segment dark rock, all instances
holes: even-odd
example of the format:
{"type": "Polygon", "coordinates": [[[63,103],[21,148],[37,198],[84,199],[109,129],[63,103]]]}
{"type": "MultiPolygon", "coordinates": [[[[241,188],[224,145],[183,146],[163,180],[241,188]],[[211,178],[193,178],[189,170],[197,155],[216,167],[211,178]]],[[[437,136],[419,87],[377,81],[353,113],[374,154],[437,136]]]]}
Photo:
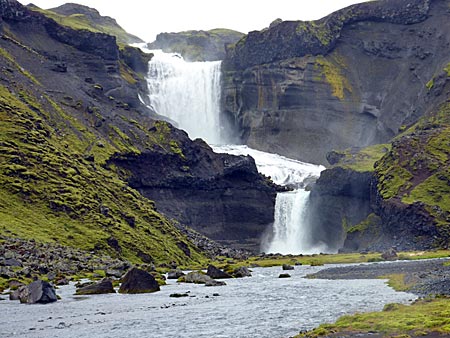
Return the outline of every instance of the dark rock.
{"type": "Polygon", "coordinates": [[[123,274],[123,272],[118,270],[107,269],[105,272],[105,274],[108,278],[108,276],[117,278],[121,278],[123,274]]]}
{"type": "Polygon", "coordinates": [[[184,272],[178,269],[174,270],[172,270],[168,272],[168,277],[166,278],[171,279],[177,279],[185,275],[184,272]]]}
{"type": "Polygon", "coordinates": [[[209,287],[212,286],[222,286],[226,285],[226,283],[222,281],[212,280],[205,282],[205,286],[209,287]]]}
{"type": "Polygon", "coordinates": [[[394,248],[390,248],[390,249],[386,251],[381,254],[381,258],[384,260],[396,260],[398,259],[398,255],[396,250],[394,248]]]}
{"type": "Polygon", "coordinates": [[[22,263],[18,260],[14,258],[9,258],[11,259],[7,259],[4,261],[4,265],[6,266],[21,267],[22,267],[22,263]]]}
{"type": "Polygon", "coordinates": [[[232,278],[232,276],[225,272],[212,265],[209,265],[206,274],[209,276],[214,279],[221,279],[228,278],[232,278]]]}
{"type": "Polygon", "coordinates": [[[66,73],[67,71],[67,65],[63,63],[55,63],[51,68],[51,70],[55,72],[66,73]]]}
{"type": "Polygon", "coordinates": [[[291,276],[291,275],[287,273],[283,273],[279,275],[279,278],[290,278],[291,276]]]}
{"type": "Polygon", "coordinates": [[[250,270],[246,267],[243,266],[238,268],[233,271],[233,277],[238,278],[246,277],[250,277],[252,276],[250,270]]]}
{"type": "Polygon", "coordinates": [[[176,298],[189,297],[189,294],[187,293],[174,293],[169,295],[171,296],[169,297],[176,298]]]}
{"type": "Polygon", "coordinates": [[[23,286],[18,289],[18,297],[21,303],[26,303],[30,304],[39,303],[45,304],[46,303],[57,302],[57,297],[55,291],[52,285],[47,282],[41,280],[37,280],[26,286],[23,286]]]}
{"type": "Polygon", "coordinates": [[[294,267],[288,264],[283,264],[282,267],[283,270],[294,270],[294,267]]]}
{"type": "Polygon", "coordinates": [[[157,291],[161,290],[157,282],[153,276],[147,272],[136,268],[131,268],[122,279],[122,283],[119,290],[119,293],[127,293],[131,294],[142,293],[148,293],[157,291]]]}
{"type": "Polygon", "coordinates": [[[101,281],[94,284],[88,285],[77,289],[75,294],[78,295],[102,294],[115,293],[111,279],[105,278],[101,280],[101,281]]]}

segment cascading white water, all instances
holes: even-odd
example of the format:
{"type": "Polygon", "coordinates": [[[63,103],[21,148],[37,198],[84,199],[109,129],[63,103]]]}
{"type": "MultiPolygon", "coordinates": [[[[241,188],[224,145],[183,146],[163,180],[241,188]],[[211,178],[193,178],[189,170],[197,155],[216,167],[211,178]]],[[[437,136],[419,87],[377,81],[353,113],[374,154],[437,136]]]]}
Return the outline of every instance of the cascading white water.
{"type": "MultiPolygon", "coordinates": [[[[202,138],[210,144],[223,144],[224,134],[219,122],[220,108],[220,62],[186,62],[178,54],[169,54],[158,51],[151,51],[155,54],[149,64],[149,72],[147,80],[150,94],[150,102],[152,107],[158,114],[168,117],[177,123],[179,127],[187,131],[191,138],[202,138]]],[[[212,147],[217,152],[223,152],[238,155],[249,155],[254,158],[258,169],[261,173],[272,178],[276,184],[292,187],[294,191],[277,194],[275,209],[273,232],[268,243],[262,243],[262,250],[266,252],[289,254],[312,253],[327,252],[326,247],[311,247],[310,242],[310,232],[309,223],[305,220],[304,213],[307,207],[309,193],[303,189],[308,182],[316,179],[324,168],[316,165],[305,163],[274,154],[259,151],[240,145],[224,145],[212,147]]]]}
{"type": "Polygon", "coordinates": [[[270,176],[275,183],[284,186],[288,186],[294,189],[293,191],[278,193],[276,199],[273,229],[268,241],[262,243],[262,251],[269,253],[294,254],[311,254],[323,252],[328,252],[326,244],[312,245],[312,230],[306,216],[306,211],[308,207],[309,193],[304,188],[308,183],[316,180],[319,176],[324,167],[303,162],[284,157],[276,154],[268,153],[249,148],[242,145],[224,145],[226,146],[213,147],[214,151],[228,153],[236,155],[249,155],[254,158],[259,172],[267,176],[270,176]]]}
{"type": "Polygon", "coordinates": [[[159,51],[151,51],[155,54],[149,64],[149,74],[147,79],[150,95],[150,104],[158,114],[168,117],[177,123],[179,127],[187,132],[191,139],[201,138],[211,144],[222,144],[221,129],[219,121],[220,109],[220,92],[221,62],[187,62],[177,54],[170,54],[159,51]]]}

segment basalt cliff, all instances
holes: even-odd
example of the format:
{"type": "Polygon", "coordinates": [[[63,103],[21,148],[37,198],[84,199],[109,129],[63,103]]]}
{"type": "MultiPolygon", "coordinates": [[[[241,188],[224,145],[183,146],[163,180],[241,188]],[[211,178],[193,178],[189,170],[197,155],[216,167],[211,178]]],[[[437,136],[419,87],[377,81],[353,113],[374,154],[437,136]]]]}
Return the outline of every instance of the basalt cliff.
{"type": "Polygon", "coordinates": [[[223,103],[225,118],[234,122],[241,135],[243,142],[257,149],[274,152],[309,162],[327,164],[326,154],[332,150],[367,146],[388,141],[412,124],[443,100],[441,96],[428,96],[427,83],[447,64],[450,50],[449,2],[444,0],[389,0],[363,3],[340,10],[320,20],[311,22],[293,21],[275,22],[266,30],[251,32],[233,46],[229,46],[223,65],[224,75],[223,103]]]}
{"type": "Polygon", "coordinates": [[[0,0],[0,243],[5,244],[32,240],[38,243],[57,243],[62,246],[80,249],[92,254],[106,254],[135,263],[158,264],[167,263],[188,264],[202,261],[208,253],[201,250],[214,245],[186,226],[198,229],[212,238],[258,250],[257,239],[273,220],[275,189],[265,177],[259,175],[251,158],[216,154],[203,142],[192,142],[185,133],[171,126],[140,101],[147,95],[146,75],[148,62],[152,56],[128,46],[119,47],[115,36],[69,25],[62,25],[35,9],[31,10],[12,0],[0,0]]]}

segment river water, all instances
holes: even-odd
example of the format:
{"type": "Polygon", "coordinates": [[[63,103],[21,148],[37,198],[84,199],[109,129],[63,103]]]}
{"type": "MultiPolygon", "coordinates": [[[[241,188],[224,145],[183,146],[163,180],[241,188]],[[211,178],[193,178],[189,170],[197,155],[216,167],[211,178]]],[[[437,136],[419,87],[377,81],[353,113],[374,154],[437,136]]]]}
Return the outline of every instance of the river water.
{"type": "Polygon", "coordinates": [[[382,309],[385,304],[395,302],[405,303],[415,298],[414,295],[392,291],[382,280],[359,280],[337,281],[301,278],[307,274],[319,271],[322,267],[296,266],[294,271],[287,271],[293,277],[279,280],[278,275],[283,272],[280,267],[266,268],[253,268],[253,277],[225,280],[228,285],[219,287],[207,287],[203,285],[181,284],[171,281],[158,292],[150,294],[136,295],[123,295],[119,294],[86,296],[73,296],[74,286],[65,286],[56,291],[63,298],[56,303],[45,305],[27,305],[5,300],[0,302],[0,337],[46,338],[51,337],[77,338],[86,337],[130,337],[142,338],[147,337],[220,338],[241,338],[289,337],[296,334],[301,330],[311,329],[322,323],[335,321],[339,316],[360,311],[377,311],[382,309]],[[189,292],[190,298],[170,298],[169,294],[189,292]]]}

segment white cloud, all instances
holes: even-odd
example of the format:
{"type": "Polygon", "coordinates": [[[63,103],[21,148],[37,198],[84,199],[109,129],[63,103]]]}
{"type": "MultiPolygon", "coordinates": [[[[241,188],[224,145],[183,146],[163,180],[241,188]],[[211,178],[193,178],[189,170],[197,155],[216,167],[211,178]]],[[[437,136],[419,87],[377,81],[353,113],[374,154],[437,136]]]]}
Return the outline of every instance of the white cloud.
{"type": "MultiPolygon", "coordinates": [[[[193,29],[229,28],[246,33],[253,30],[260,30],[267,26],[274,20],[278,18],[285,20],[311,20],[318,19],[336,10],[364,0],[261,0],[257,1],[243,0],[212,1],[204,0],[160,0],[156,1],[130,0],[125,1],[109,0],[31,0],[34,4],[42,8],[56,7],[67,2],[74,2],[95,8],[103,15],[114,17],[122,27],[130,33],[134,34],[147,41],[153,41],[157,34],[161,32],[175,32],[193,29]]],[[[20,0],[22,4],[27,4],[30,0],[20,0]]]]}

